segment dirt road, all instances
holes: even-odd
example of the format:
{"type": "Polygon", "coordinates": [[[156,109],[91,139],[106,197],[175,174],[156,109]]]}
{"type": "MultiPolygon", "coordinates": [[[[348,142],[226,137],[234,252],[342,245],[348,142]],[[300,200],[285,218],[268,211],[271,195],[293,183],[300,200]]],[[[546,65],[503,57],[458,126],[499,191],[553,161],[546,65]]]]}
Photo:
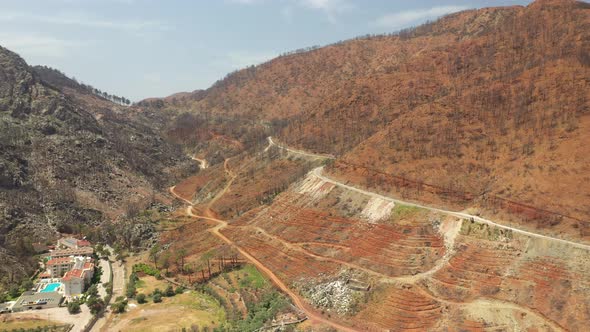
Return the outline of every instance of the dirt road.
{"type": "Polygon", "coordinates": [[[297,307],[305,313],[311,321],[322,323],[333,327],[341,331],[346,331],[353,332],[357,330],[339,324],[326,319],[320,315],[308,309],[303,300],[286,286],[278,276],[277,276],[262,263],[220,232],[223,229],[228,225],[226,221],[212,217],[209,210],[206,211],[204,216],[195,215],[191,210],[188,216],[217,222],[218,224],[213,228],[209,229],[210,232],[228,244],[234,247],[243,256],[254,265],[262,272],[282,291],[290,297],[296,307],[297,307]]]}
{"type": "MultiPolygon", "coordinates": [[[[196,215],[192,207],[192,202],[180,196],[174,192],[174,187],[170,188],[171,194],[188,204],[186,214],[191,217],[214,221],[218,225],[208,230],[226,243],[236,248],[240,254],[253,264],[262,272],[267,275],[274,284],[292,299],[293,303],[300,309],[307,314],[310,320],[328,325],[342,331],[356,331],[356,330],[329,320],[309,309],[303,299],[287,287],[278,276],[257,259],[220,232],[228,226],[228,222],[217,217],[211,209],[212,205],[229,190],[237,175],[229,169],[227,159],[224,164],[224,168],[230,179],[222,191],[211,200],[203,215],[196,215]]],[[[400,204],[417,207],[465,219],[471,219],[477,222],[486,224],[534,237],[556,241],[579,248],[590,250],[590,246],[534,233],[507,226],[502,225],[480,217],[460,212],[445,210],[399,200],[347,185],[322,175],[323,167],[312,170],[312,175],[326,182],[373,197],[400,204]]],[[[453,303],[458,305],[495,308],[502,307],[522,311],[537,317],[556,330],[562,330],[559,325],[538,313],[511,303],[507,305],[494,300],[484,299],[471,303],[453,303]]],[[[404,282],[413,282],[438,270],[447,263],[449,258],[445,257],[432,270],[410,278],[391,278],[404,282]]],[[[292,152],[316,158],[330,158],[329,156],[314,154],[299,150],[286,148],[275,144],[270,136],[268,137],[269,145],[265,150],[274,145],[292,152]]],[[[449,230],[451,238],[447,239],[451,245],[458,230],[456,226],[449,230]]],[[[304,250],[295,244],[288,244],[304,250]]]]}
{"type": "MultiPolygon", "coordinates": [[[[111,266],[113,273],[113,293],[111,298],[111,302],[119,296],[123,296],[125,292],[125,284],[126,280],[125,271],[125,267],[121,261],[116,261],[116,257],[113,253],[108,259],[115,262],[111,264],[111,266]]],[[[108,323],[112,318],[113,313],[106,311],[104,315],[97,321],[91,330],[93,332],[104,331],[108,331],[108,323]]],[[[105,247],[112,253],[115,251],[112,248],[108,246],[105,247]]],[[[110,304],[106,303],[107,307],[110,304]]]]}
{"type": "Polygon", "coordinates": [[[352,191],[358,192],[371,197],[374,197],[393,202],[399,204],[416,207],[449,215],[465,219],[472,220],[476,222],[485,224],[503,229],[510,230],[514,232],[532,237],[553,241],[573,246],[581,249],[590,250],[590,245],[583,244],[566,240],[535,233],[512,227],[503,225],[481,217],[461,212],[445,210],[428,206],[396,199],[371,192],[348,185],[327,177],[322,174],[323,170],[323,166],[313,169],[312,174],[322,180],[352,191]]]}
{"type": "Polygon", "coordinates": [[[174,187],[170,187],[171,194],[188,204],[186,214],[191,217],[214,221],[218,225],[208,230],[213,234],[226,243],[234,247],[243,256],[254,265],[270,279],[277,287],[291,298],[296,307],[305,312],[308,317],[311,321],[325,324],[342,331],[353,332],[357,330],[339,324],[326,319],[308,308],[300,297],[288,288],[281,279],[254,257],[220,232],[223,229],[228,226],[227,221],[217,218],[215,214],[211,209],[214,203],[226,193],[230,189],[231,185],[237,176],[234,172],[229,169],[229,158],[224,161],[224,168],[230,179],[222,191],[215,196],[209,203],[202,216],[194,214],[192,202],[180,196],[174,191],[174,187]]]}
{"type": "Polygon", "coordinates": [[[271,136],[270,135],[267,139],[269,143],[269,146],[264,150],[266,151],[273,145],[290,152],[302,155],[316,158],[329,159],[335,159],[335,156],[328,154],[319,154],[307,152],[302,150],[294,149],[290,148],[286,146],[280,145],[274,142],[271,136]]]}
{"type": "MultiPolygon", "coordinates": [[[[400,200],[374,193],[345,184],[322,175],[323,167],[319,167],[312,171],[313,175],[324,181],[335,185],[373,197],[400,204],[417,207],[457,217],[462,218],[508,230],[528,236],[554,241],[586,250],[590,250],[590,245],[587,245],[575,242],[527,231],[513,227],[503,225],[481,217],[461,212],[445,210],[428,206],[400,200]]],[[[311,153],[305,151],[289,148],[283,145],[276,144],[270,136],[267,138],[269,145],[266,149],[273,145],[291,152],[307,156],[328,158],[333,159],[334,157],[330,155],[323,155],[311,153]]]]}
{"type": "Polygon", "coordinates": [[[200,159],[195,156],[192,156],[191,159],[196,161],[199,162],[199,167],[202,169],[207,169],[209,167],[208,162],[204,159],[200,159]]]}

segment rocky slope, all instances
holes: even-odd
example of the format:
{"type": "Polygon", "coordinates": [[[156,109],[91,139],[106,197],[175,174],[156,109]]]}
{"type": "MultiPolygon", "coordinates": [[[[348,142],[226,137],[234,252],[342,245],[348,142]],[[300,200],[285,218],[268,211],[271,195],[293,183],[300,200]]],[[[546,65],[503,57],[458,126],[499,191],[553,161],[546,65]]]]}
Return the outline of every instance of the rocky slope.
{"type": "MultiPolygon", "coordinates": [[[[149,105],[165,110],[183,110],[204,118],[235,119],[236,126],[224,131],[229,136],[242,142],[244,126],[253,132],[252,122],[261,126],[256,133],[271,132],[290,145],[341,156],[330,172],[374,189],[419,200],[458,208],[477,207],[488,215],[513,221],[556,235],[573,238],[587,238],[589,234],[590,206],[589,150],[590,101],[588,94],[590,75],[590,4],[569,0],[539,0],[525,7],[518,6],[465,11],[447,16],[436,22],[392,35],[361,38],[277,58],[264,64],[233,73],[206,90],[176,98],[151,100],[149,105]]],[[[188,119],[169,131],[178,133],[198,122],[188,119]]],[[[185,133],[185,137],[212,128],[211,121],[185,133]]],[[[252,134],[248,145],[254,145],[252,138],[264,136],[252,134]]]]}
{"type": "Polygon", "coordinates": [[[188,171],[194,173],[194,167],[188,158],[184,156],[180,147],[164,140],[148,114],[125,113],[124,109],[104,100],[78,92],[71,81],[47,82],[18,55],[0,47],[0,262],[0,285],[16,281],[37,265],[31,258],[33,252],[32,243],[53,240],[59,232],[77,232],[86,227],[117,218],[125,213],[129,206],[144,205],[161,198],[157,193],[188,171]]]}

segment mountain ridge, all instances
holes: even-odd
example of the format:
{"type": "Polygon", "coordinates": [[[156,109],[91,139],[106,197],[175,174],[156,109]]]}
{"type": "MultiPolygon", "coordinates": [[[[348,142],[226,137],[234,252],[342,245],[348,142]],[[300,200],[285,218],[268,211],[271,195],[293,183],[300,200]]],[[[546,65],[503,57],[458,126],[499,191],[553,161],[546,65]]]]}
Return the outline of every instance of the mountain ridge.
{"type": "MultiPolygon", "coordinates": [[[[365,185],[372,184],[354,171],[341,166],[347,163],[446,189],[474,194],[479,198],[466,202],[416,188],[378,188],[399,195],[404,195],[438,204],[477,208],[486,213],[511,220],[524,218],[530,227],[546,228],[551,232],[576,238],[588,236],[588,224],[577,220],[590,220],[590,210],[586,209],[590,193],[576,185],[587,161],[585,144],[590,103],[586,95],[590,63],[588,38],[590,19],[588,4],[571,0],[535,1],[527,6],[495,7],[463,11],[397,34],[355,39],[277,58],[255,67],[250,67],[229,75],[195,98],[174,102],[161,100],[158,109],[174,109],[203,117],[214,116],[226,119],[256,118],[273,135],[291,146],[340,156],[331,172],[343,178],[357,178],[365,185]],[[571,220],[550,217],[506,204],[487,202],[486,194],[522,205],[575,217],[571,220]]],[[[226,132],[235,139],[242,140],[235,130],[226,132]]]]}

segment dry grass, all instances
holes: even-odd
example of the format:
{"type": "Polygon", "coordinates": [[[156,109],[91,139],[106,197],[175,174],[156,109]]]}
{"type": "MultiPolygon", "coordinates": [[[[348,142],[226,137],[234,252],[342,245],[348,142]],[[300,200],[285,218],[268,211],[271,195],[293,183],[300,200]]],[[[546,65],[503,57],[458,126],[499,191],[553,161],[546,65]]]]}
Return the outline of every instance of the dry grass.
{"type": "Polygon", "coordinates": [[[9,330],[26,329],[34,329],[38,327],[54,326],[60,326],[64,323],[54,321],[46,320],[31,318],[18,318],[14,319],[7,316],[7,317],[0,319],[0,329],[5,330],[11,331],[9,330]]]}
{"type": "Polygon", "coordinates": [[[208,296],[200,293],[192,292],[180,294],[170,298],[163,298],[163,303],[151,303],[140,305],[133,308],[129,308],[127,312],[116,317],[111,323],[109,330],[118,331],[179,331],[183,328],[188,328],[194,325],[198,326],[202,328],[206,326],[210,327],[214,327],[225,321],[225,313],[221,307],[215,300],[208,296]]]}
{"type": "Polygon", "coordinates": [[[163,291],[170,284],[164,280],[159,280],[152,276],[140,277],[140,281],[136,283],[137,290],[137,294],[142,293],[147,295],[153,293],[156,288],[158,288],[163,291]]]}

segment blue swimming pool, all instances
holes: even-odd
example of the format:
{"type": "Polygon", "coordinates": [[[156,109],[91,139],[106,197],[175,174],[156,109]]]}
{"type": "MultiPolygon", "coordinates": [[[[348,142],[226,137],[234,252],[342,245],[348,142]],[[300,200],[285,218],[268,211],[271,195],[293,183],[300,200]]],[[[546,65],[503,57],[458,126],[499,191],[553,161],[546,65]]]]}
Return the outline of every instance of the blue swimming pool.
{"type": "Polygon", "coordinates": [[[41,293],[46,292],[53,292],[57,291],[57,290],[61,285],[61,283],[49,283],[44,289],[40,291],[41,293]]]}

